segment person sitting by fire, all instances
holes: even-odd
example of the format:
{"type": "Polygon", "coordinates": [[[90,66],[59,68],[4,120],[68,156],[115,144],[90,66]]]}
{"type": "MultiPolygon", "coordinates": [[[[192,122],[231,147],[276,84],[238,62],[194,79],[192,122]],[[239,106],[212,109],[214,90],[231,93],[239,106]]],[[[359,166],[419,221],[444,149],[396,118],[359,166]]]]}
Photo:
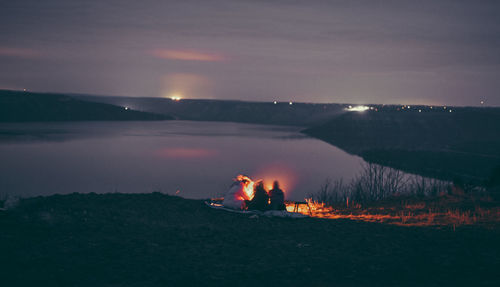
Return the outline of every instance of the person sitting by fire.
{"type": "Polygon", "coordinates": [[[258,181],[255,186],[254,191],[254,195],[252,199],[253,200],[247,201],[247,209],[250,210],[257,210],[264,211],[268,209],[268,204],[269,198],[266,190],[265,190],[263,181],[258,181]]]}
{"type": "Polygon", "coordinates": [[[279,183],[276,179],[273,183],[273,187],[269,192],[270,204],[269,209],[274,210],[286,210],[286,207],[284,203],[284,194],[283,190],[281,190],[279,186],[279,183]]]}
{"type": "Polygon", "coordinates": [[[223,206],[229,208],[241,210],[245,209],[247,200],[250,200],[250,196],[247,194],[246,189],[252,181],[247,177],[240,174],[234,181],[229,190],[225,195],[223,202],[223,206]]]}

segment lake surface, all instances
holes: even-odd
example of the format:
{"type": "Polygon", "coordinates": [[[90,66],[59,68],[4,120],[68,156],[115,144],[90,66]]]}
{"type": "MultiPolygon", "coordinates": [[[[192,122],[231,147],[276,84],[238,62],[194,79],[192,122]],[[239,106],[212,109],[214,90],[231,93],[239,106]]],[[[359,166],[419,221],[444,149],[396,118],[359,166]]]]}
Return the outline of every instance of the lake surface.
{"type": "Polygon", "coordinates": [[[109,192],[140,193],[156,191],[191,198],[205,198],[222,196],[232,182],[232,178],[241,173],[249,176],[253,179],[264,179],[268,186],[274,178],[280,180],[285,190],[287,199],[300,200],[312,192],[317,191],[327,178],[343,178],[348,181],[361,169],[362,159],[346,153],[331,145],[299,133],[301,128],[213,122],[163,121],[159,122],[87,122],[0,124],[0,195],[11,195],[28,196],[88,192],[105,193],[109,192]]]}

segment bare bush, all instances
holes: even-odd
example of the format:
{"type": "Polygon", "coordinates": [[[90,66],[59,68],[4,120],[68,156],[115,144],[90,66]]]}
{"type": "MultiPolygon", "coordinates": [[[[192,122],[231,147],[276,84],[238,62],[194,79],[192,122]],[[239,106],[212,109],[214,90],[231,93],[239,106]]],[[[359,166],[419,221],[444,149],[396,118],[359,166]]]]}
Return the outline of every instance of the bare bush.
{"type": "Polygon", "coordinates": [[[421,176],[415,175],[411,175],[409,178],[407,187],[406,188],[408,193],[420,197],[431,196],[435,196],[443,193],[447,193],[450,185],[448,182],[443,181],[435,179],[427,178],[421,176]]]}
{"type": "Polygon", "coordinates": [[[360,202],[369,201],[374,201],[383,199],[401,192],[406,180],[403,173],[401,171],[387,167],[370,163],[364,164],[361,172],[354,180],[354,187],[355,193],[353,199],[360,202]]]}
{"type": "Polygon", "coordinates": [[[343,183],[343,179],[338,179],[333,181],[330,179],[326,179],[322,185],[319,191],[309,196],[318,202],[322,202],[328,205],[337,205],[335,204],[346,202],[347,199],[350,193],[349,187],[343,183]]]}
{"type": "Polygon", "coordinates": [[[350,201],[352,202],[363,203],[381,200],[397,195],[402,194],[412,195],[420,197],[429,196],[434,196],[447,191],[450,185],[448,182],[422,177],[422,176],[406,174],[398,170],[392,168],[370,163],[365,163],[360,172],[349,184],[344,184],[342,179],[335,180],[327,179],[321,187],[319,191],[310,196],[313,200],[327,204],[327,205],[346,204],[350,201]]]}

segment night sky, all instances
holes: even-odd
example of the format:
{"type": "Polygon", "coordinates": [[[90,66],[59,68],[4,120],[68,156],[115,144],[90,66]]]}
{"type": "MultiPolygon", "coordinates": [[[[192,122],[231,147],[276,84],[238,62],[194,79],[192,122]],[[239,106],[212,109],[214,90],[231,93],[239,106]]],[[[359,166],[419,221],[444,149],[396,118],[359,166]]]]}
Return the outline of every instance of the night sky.
{"type": "Polygon", "coordinates": [[[231,99],[259,101],[343,102],[364,104],[381,103],[468,105],[500,105],[500,1],[223,1],[219,0],[147,1],[121,0],[117,1],[21,0],[12,1],[0,0],[0,88],[7,89],[131,96],[231,99]]]}

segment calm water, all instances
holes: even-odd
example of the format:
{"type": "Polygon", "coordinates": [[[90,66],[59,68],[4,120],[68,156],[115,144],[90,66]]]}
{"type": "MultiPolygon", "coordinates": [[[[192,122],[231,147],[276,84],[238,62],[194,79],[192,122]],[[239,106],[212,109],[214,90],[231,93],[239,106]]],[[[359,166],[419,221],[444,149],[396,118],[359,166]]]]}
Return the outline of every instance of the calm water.
{"type": "Polygon", "coordinates": [[[327,177],[351,179],[360,168],[362,160],[324,142],[302,135],[297,128],[228,123],[176,121],[160,122],[95,122],[71,123],[0,124],[0,194],[10,194],[23,196],[44,195],[59,193],[86,192],[106,193],[111,192],[137,193],[158,191],[190,198],[207,198],[221,195],[226,191],[232,180],[239,173],[245,174],[254,179],[264,179],[269,183],[274,177],[282,181],[288,199],[296,200],[303,199],[308,193],[316,191],[327,177]]]}

